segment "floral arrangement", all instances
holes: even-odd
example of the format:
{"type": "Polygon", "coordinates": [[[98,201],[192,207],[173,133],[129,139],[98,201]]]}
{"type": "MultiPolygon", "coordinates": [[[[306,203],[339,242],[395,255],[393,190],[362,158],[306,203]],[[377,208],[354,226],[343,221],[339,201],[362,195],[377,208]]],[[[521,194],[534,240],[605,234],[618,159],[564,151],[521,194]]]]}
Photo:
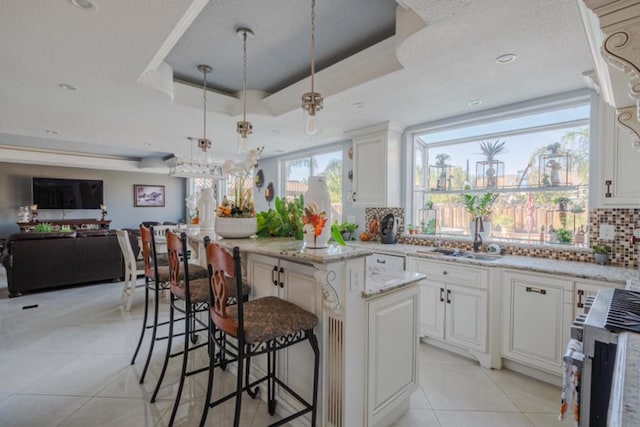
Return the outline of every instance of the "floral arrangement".
{"type": "Polygon", "coordinates": [[[315,238],[316,237],[320,236],[328,219],[325,211],[320,212],[317,204],[313,202],[304,208],[304,214],[302,219],[304,224],[303,228],[305,233],[314,233],[315,238]]]}
{"type": "Polygon", "coordinates": [[[234,191],[233,200],[230,200],[225,196],[222,203],[217,210],[217,216],[222,217],[247,218],[255,217],[256,213],[253,198],[253,186],[254,182],[253,175],[253,170],[257,165],[257,161],[263,149],[262,147],[250,151],[243,163],[238,163],[228,160],[223,164],[222,169],[223,173],[229,175],[234,191]]]}

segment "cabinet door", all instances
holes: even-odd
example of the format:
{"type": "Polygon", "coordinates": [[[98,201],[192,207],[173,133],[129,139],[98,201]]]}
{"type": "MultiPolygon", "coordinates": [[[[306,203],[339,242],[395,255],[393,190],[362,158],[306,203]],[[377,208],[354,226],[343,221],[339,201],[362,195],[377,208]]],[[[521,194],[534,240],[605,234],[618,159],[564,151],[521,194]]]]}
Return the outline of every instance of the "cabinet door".
{"type": "Polygon", "coordinates": [[[251,294],[251,299],[254,299],[267,296],[276,296],[279,294],[278,275],[279,264],[277,259],[260,255],[249,254],[247,261],[247,274],[248,282],[252,289],[251,294]]]}
{"type": "Polygon", "coordinates": [[[417,325],[418,309],[418,290],[415,286],[401,291],[391,293],[375,299],[368,304],[368,351],[369,359],[367,379],[368,425],[376,425],[378,420],[386,415],[385,410],[391,402],[396,401],[404,395],[408,398],[417,385],[418,361],[417,349],[418,337],[417,325]]]}
{"type": "MultiPolygon", "coordinates": [[[[317,283],[314,277],[314,267],[286,261],[280,261],[279,268],[279,280],[283,285],[280,296],[304,309],[317,315],[322,322],[322,297],[321,288],[317,283]]],[[[308,342],[302,342],[278,352],[278,366],[280,378],[294,390],[310,402],[312,396],[314,354],[308,342]]],[[[300,404],[286,393],[282,393],[280,397],[296,408],[301,409],[300,404]]],[[[315,329],[315,334],[322,338],[322,326],[320,323],[315,329]]]]}
{"type": "Polygon", "coordinates": [[[445,287],[444,283],[436,282],[428,280],[422,280],[420,284],[420,336],[427,336],[441,339],[445,339],[444,331],[445,287]]]}
{"type": "Polygon", "coordinates": [[[572,294],[573,282],[555,279],[551,276],[535,275],[510,272],[505,272],[503,276],[506,295],[503,299],[504,306],[503,313],[503,333],[503,356],[552,372],[560,374],[562,366],[562,357],[570,331],[571,316],[572,312],[570,302],[572,294]],[[569,293],[568,302],[565,305],[565,293],[569,293]]]}
{"type": "Polygon", "coordinates": [[[465,347],[483,352],[486,352],[487,344],[487,292],[485,291],[451,284],[447,284],[445,299],[446,304],[445,309],[446,314],[445,321],[445,339],[452,343],[459,344],[465,347]]]}
{"type": "Polygon", "coordinates": [[[603,127],[605,131],[602,157],[604,174],[603,181],[599,182],[602,196],[602,204],[607,205],[637,205],[640,198],[640,180],[634,178],[637,174],[637,170],[640,159],[640,151],[631,144],[631,135],[624,129],[615,123],[615,110],[606,107],[606,118],[607,122],[603,127]]]}
{"type": "Polygon", "coordinates": [[[387,172],[386,165],[386,154],[385,146],[386,139],[383,133],[375,135],[354,138],[353,143],[353,160],[354,164],[353,187],[353,201],[355,206],[386,206],[386,176],[387,172]]]}

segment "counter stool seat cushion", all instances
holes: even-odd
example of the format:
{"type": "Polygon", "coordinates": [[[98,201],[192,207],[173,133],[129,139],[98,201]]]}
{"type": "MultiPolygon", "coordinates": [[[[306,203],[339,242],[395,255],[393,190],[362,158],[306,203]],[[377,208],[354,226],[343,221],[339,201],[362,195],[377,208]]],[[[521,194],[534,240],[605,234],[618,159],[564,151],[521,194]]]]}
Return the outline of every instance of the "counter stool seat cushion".
{"type": "MultiPolygon", "coordinates": [[[[259,343],[313,329],[318,323],[318,317],[294,304],[277,297],[269,296],[245,302],[243,303],[245,341],[250,344],[259,343]]],[[[227,306],[227,315],[237,321],[238,317],[238,306],[227,306]]]]}
{"type": "MultiPolygon", "coordinates": [[[[194,264],[189,264],[188,268],[189,274],[189,279],[192,280],[207,278],[208,274],[207,269],[198,265],[194,264]]],[[[158,282],[170,282],[169,271],[169,266],[165,266],[159,267],[158,268],[158,282]]],[[[183,265],[180,265],[179,273],[179,279],[182,280],[184,279],[184,269],[183,265]]]]}
{"type": "MultiPolygon", "coordinates": [[[[189,286],[191,295],[190,296],[191,303],[194,304],[205,302],[209,303],[208,279],[196,279],[189,281],[189,286]]],[[[179,285],[171,284],[171,291],[177,299],[185,300],[185,288],[183,284],[179,285]]]]}

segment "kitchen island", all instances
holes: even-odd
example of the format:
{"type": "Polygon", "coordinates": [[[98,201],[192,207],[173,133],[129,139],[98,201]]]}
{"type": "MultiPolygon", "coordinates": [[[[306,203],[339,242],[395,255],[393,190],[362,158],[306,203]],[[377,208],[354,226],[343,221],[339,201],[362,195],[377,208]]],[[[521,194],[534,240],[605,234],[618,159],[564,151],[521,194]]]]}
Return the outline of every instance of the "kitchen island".
{"type": "MultiPolygon", "coordinates": [[[[364,248],[332,245],[325,249],[307,249],[301,241],[278,238],[260,238],[256,239],[224,239],[216,242],[226,248],[240,247],[243,260],[243,267],[252,290],[251,297],[278,296],[294,303],[316,314],[320,320],[316,329],[321,351],[321,381],[319,387],[318,425],[339,427],[356,426],[386,426],[391,424],[408,409],[410,396],[418,385],[418,363],[419,281],[425,277],[421,274],[400,271],[392,275],[367,275],[365,260],[372,252],[364,248]]],[[[312,379],[312,351],[306,346],[293,346],[284,350],[278,360],[278,371],[281,378],[295,390],[300,390],[303,397],[310,398],[312,379]]],[[[282,391],[277,397],[278,403],[276,411],[286,413],[299,409],[298,402],[282,391]]],[[[252,369],[259,371],[266,369],[266,361],[258,359],[252,362],[252,369]]],[[[189,236],[199,243],[200,260],[204,260],[203,236],[189,236]]]]}

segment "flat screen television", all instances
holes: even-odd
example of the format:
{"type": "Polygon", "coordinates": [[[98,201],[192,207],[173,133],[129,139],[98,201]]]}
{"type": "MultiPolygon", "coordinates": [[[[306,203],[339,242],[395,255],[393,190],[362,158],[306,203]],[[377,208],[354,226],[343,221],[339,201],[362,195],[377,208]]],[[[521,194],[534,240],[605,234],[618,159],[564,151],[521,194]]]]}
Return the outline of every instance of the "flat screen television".
{"type": "Polygon", "coordinates": [[[32,184],[33,203],[37,204],[39,209],[99,209],[103,201],[103,180],[71,179],[43,178],[33,177],[32,184]]]}

